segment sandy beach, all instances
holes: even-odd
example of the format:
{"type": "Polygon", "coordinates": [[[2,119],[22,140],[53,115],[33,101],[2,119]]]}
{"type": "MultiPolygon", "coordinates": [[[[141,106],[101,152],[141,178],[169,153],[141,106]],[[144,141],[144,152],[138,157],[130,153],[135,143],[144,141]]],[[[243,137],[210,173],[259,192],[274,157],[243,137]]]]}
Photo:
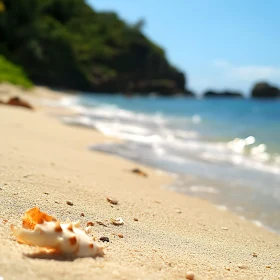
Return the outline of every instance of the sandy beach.
{"type": "Polygon", "coordinates": [[[58,110],[45,108],[39,100],[57,98],[55,93],[39,87],[31,93],[24,93],[15,87],[1,87],[0,98],[4,99],[9,95],[16,94],[21,95],[36,107],[35,111],[15,107],[0,105],[0,253],[0,276],[5,280],[18,279],[186,279],[187,272],[193,271],[196,279],[280,279],[280,236],[239,218],[233,214],[219,209],[208,202],[166,190],[164,186],[172,182],[173,178],[162,172],[111,155],[90,151],[89,145],[110,140],[96,131],[80,127],[65,126],[50,114],[58,110]],[[22,216],[26,210],[37,205],[42,210],[64,222],[68,217],[73,221],[80,220],[83,227],[90,221],[95,223],[92,229],[92,235],[98,238],[105,236],[111,239],[109,243],[98,242],[104,246],[105,256],[97,259],[87,258],[71,260],[32,256],[36,248],[17,243],[10,230],[10,224],[20,225],[22,216]],[[124,225],[118,227],[110,224],[109,219],[123,217],[124,225]],[[131,173],[132,168],[140,168],[148,174],[147,178],[131,173]],[[119,205],[112,205],[105,199],[109,196],[119,200],[119,205]],[[108,226],[99,225],[96,221],[100,221],[108,226]],[[68,205],[66,201],[71,201],[73,205],[68,205]],[[122,233],[123,239],[117,236],[122,233]]]}

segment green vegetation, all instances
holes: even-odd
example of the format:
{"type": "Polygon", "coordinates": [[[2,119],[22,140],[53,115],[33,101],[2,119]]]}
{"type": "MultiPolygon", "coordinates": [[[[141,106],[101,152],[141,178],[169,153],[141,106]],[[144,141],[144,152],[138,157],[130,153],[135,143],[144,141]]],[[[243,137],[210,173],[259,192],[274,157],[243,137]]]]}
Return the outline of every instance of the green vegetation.
{"type": "Polygon", "coordinates": [[[171,94],[185,91],[185,79],[184,74],[180,72],[167,61],[164,50],[148,39],[141,30],[144,24],[143,19],[130,26],[119,18],[117,14],[112,12],[98,13],[88,6],[84,0],[0,0],[0,52],[13,62],[22,66],[28,75],[35,83],[58,87],[100,92],[144,92],[156,91],[165,94],[171,94]]]}
{"type": "Polygon", "coordinates": [[[8,82],[12,84],[19,85],[25,88],[30,88],[33,86],[32,82],[28,79],[22,69],[18,66],[17,66],[10,62],[2,56],[0,54],[0,83],[3,82],[8,82]]]}

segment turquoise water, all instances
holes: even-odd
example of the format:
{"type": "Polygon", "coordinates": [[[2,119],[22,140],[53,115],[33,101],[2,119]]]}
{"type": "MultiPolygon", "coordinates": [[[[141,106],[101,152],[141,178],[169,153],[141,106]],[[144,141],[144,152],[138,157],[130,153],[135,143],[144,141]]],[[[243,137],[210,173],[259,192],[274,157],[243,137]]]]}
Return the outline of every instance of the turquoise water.
{"type": "Polygon", "coordinates": [[[121,95],[114,96],[108,95],[83,95],[68,100],[65,105],[74,107],[78,115],[71,117],[65,117],[64,121],[70,124],[78,124],[96,129],[106,135],[114,136],[124,140],[122,144],[107,143],[90,148],[100,151],[115,154],[176,174],[176,179],[171,188],[177,191],[207,199],[218,205],[228,208],[240,215],[280,232],[280,100],[261,101],[257,100],[229,99],[204,99],[141,97],[127,98],[121,95]]]}
{"type": "Polygon", "coordinates": [[[177,118],[179,123],[172,123],[180,129],[193,129],[199,132],[200,136],[210,141],[218,141],[220,140],[229,141],[236,137],[245,138],[251,135],[255,136],[257,143],[266,143],[270,152],[280,152],[280,100],[270,100],[266,101],[246,99],[234,99],[230,100],[226,99],[204,99],[204,100],[176,98],[126,98],[122,96],[100,96],[94,97],[86,95],[78,101],[81,104],[88,107],[98,104],[105,104],[136,113],[167,118],[177,118]],[[188,120],[198,116],[204,121],[198,122],[189,122],[188,120]]]}

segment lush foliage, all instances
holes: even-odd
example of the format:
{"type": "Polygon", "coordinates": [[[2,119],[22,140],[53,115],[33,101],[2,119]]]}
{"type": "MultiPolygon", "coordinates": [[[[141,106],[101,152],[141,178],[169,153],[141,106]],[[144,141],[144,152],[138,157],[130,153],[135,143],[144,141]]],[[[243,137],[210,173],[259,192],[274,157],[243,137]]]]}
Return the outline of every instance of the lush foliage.
{"type": "Polygon", "coordinates": [[[8,82],[17,85],[23,86],[24,88],[28,88],[32,87],[32,83],[26,76],[22,69],[18,66],[17,66],[10,62],[2,56],[0,54],[0,83],[3,82],[8,82]]]}
{"type": "Polygon", "coordinates": [[[162,49],[147,38],[141,30],[144,24],[141,20],[132,25],[128,25],[114,13],[97,13],[82,0],[0,0],[2,7],[0,11],[0,52],[13,61],[23,66],[25,70],[34,82],[48,85],[86,90],[90,90],[106,92],[114,92],[119,91],[126,92],[139,91],[137,92],[157,91],[164,93],[182,92],[185,88],[185,76],[169,64],[162,49]]]}

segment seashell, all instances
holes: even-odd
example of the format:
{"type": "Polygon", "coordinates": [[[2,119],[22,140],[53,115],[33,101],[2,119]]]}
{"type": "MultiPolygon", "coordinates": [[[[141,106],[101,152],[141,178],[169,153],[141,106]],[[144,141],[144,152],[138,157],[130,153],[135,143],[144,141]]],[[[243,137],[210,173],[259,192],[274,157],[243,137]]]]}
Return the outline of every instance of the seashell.
{"type": "Polygon", "coordinates": [[[95,257],[104,255],[102,247],[95,243],[93,241],[80,226],[80,222],[61,223],[53,217],[45,213],[41,212],[39,208],[35,207],[26,211],[25,215],[22,220],[22,228],[18,228],[11,224],[11,229],[18,242],[30,245],[31,246],[37,246],[44,249],[48,249],[55,253],[59,253],[65,255],[71,255],[77,257],[95,257]]]}
{"type": "Polygon", "coordinates": [[[124,223],[124,222],[122,218],[120,217],[116,219],[111,218],[111,222],[113,225],[117,225],[117,226],[125,224],[124,223]]]}

